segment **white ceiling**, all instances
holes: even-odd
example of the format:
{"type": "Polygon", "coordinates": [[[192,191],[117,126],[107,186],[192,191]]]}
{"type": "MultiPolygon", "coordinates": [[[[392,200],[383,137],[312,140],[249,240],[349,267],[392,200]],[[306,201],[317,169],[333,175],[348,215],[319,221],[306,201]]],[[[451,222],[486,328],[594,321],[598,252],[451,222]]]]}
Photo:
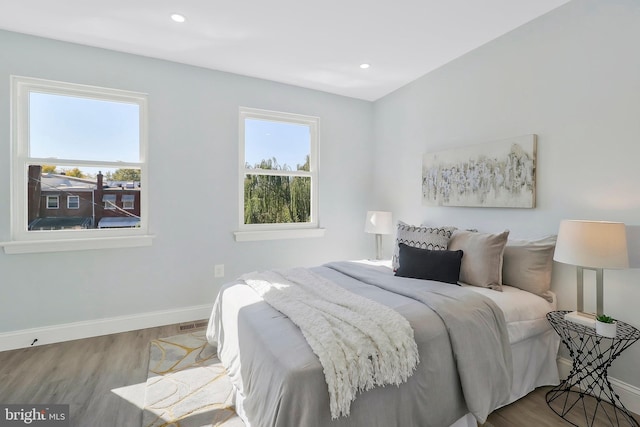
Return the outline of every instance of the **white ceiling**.
{"type": "Polygon", "coordinates": [[[367,100],[373,101],[460,56],[569,1],[567,0],[244,0],[12,0],[0,0],[0,28],[19,32],[157,58],[281,82],[367,100]],[[172,13],[182,13],[188,20],[180,25],[169,18],[172,13]],[[366,71],[358,67],[363,61],[372,64],[366,71]]]}

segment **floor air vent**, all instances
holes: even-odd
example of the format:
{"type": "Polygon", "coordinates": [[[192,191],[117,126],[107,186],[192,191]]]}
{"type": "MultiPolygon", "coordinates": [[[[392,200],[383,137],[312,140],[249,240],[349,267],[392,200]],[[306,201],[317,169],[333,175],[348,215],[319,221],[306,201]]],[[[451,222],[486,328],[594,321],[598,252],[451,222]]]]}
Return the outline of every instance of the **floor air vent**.
{"type": "Polygon", "coordinates": [[[199,320],[201,321],[189,322],[179,324],[179,330],[182,331],[189,331],[194,330],[201,329],[205,328],[208,324],[208,321],[204,320],[199,320]]]}

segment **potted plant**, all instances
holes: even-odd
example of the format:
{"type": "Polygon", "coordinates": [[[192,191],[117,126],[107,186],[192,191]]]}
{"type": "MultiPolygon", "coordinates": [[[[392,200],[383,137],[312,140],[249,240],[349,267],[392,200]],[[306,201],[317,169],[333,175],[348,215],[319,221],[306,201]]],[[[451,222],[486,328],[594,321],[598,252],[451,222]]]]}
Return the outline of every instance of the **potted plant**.
{"type": "Polygon", "coordinates": [[[610,338],[616,338],[616,321],[612,318],[603,314],[596,316],[596,333],[599,335],[610,338]]]}

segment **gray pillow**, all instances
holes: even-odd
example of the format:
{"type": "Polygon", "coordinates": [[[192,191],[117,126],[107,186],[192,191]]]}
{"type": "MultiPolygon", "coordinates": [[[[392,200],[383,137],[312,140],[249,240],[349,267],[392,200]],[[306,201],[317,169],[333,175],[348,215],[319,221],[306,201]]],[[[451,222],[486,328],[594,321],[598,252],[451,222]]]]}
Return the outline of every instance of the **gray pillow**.
{"type": "Polygon", "coordinates": [[[475,286],[488,288],[501,291],[502,280],[503,254],[509,233],[508,229],[498,234],[492,234],[473,232],[462,230],[456,230],[453,234],[448,247],[450,251],[461,250],[464,252],[461,265],[460,277],[460,281],[467,284],[475,286]]]}
{"type": "Polygon", "coordinates": [[[503,258],[503,284],[513,286],[540,296],[544,298],[549,302],[553,302],[553,298],[550,292],[553,258],[556,241],[556,236],[549,236],[535,240],[509,240],[505,247],[503,258]]]}
{"type": "Polygon", "coordinates": [[[394,247],[394,251],[392,261],[393,270],[396,271],[399,266],[399,244],[403,243],[408,246],[432,250],[446,250],[455,227],[439,227],[417,226],[407,224],[399,220],[397,227],[396,239],[394,247]]]}

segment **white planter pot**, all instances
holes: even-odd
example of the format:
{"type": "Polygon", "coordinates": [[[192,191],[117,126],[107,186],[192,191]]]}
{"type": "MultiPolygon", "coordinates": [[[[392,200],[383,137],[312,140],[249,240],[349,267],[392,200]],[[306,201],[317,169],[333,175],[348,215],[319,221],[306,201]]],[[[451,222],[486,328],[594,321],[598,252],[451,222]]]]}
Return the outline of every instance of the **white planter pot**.
{"type": "Polygon", "coordinates": [[[599,335],[610,338],[615,338],[616,336],[617,323],[615,321],[612,323],[604,323],[596,320],[596,333],[599,335]]]}

